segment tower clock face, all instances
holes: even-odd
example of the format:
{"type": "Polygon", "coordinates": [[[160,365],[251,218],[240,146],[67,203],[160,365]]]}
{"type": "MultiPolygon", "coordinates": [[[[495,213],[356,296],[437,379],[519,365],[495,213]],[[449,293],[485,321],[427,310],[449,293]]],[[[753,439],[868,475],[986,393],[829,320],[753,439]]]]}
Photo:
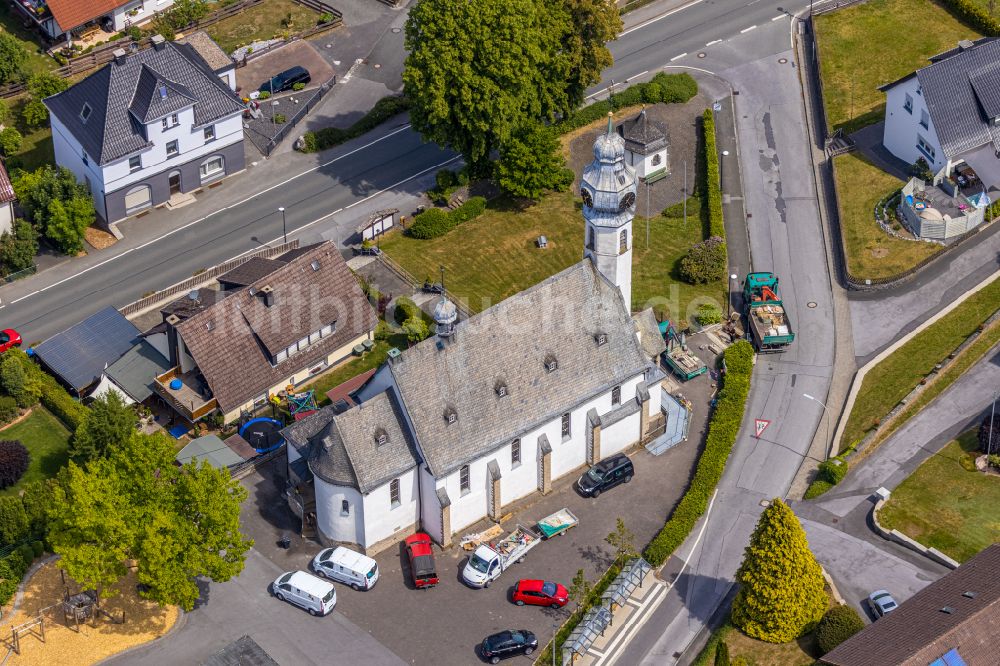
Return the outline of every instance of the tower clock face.
{"type": "Polygon", "coordinates": [[[588,207],[593,207],[593,201],[591,193],[586,188],[582,188],[580,193],[583,201],[584,205],[588,207]]]}
{"type": "Polygon", "coordinates": [[[636,199],[636,195],[632,192],[629,192],[624,195],[620,201],[619,206],[619,211],[624,211],[632,207],[635,203],[636,199]]]}

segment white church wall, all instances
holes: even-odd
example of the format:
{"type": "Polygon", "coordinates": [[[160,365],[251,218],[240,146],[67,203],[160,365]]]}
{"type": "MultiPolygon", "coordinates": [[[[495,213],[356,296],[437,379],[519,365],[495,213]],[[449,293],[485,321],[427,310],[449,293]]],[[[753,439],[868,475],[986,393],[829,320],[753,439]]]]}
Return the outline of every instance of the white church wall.
{"type": "Polygon", "coordinates": [[[439,481],[439,485],[443,482],[451,502],[451,528],[453,532],[457,532],[487,515],[487,471],[486,466],[489,458],[483,457],[469,463],[469,486],[467,490],[462,490],[460,480],[460,469],[455,470],[439,481]]]}
{"type": "Polygon", "coordinates": [[[316,502],[317,525],[322,534],[329,540],[338,542],[353,543],[364,545],[365,525],[365,515],[363,498],[360,492],[353,488],[331,484],[316,476],[314,482],[316,502]],[[343,512],[343,503],[346,499],[348,506],[347,512],[343,512]]]}
{"type": "Polygon", "coordinates": [[[627,448],[638,441],[640,437],[640,413],[637,412],[611,426],[603,427],[601,431],[601,458],[606,458],[627,448]]]}
{"type": "Polygon", "coordinates": [[[500,494],[502,506],[537,491],[538,483],[538,448],[537,443],[538,435],[533,432],[520,438],[520,462],[514,463],[512,455],[513,443],[509,444],[501,448],[491,459],[496,460],[501,472],[500,494]]]}
{"type": "Polygon", "coordinates": [[[419,513],[421,525],[421,529],[439,543],[443,540],[443,534],[441,520],[441,507],[436,494],[437,482],[424,465],[419,465],[418,470],[419,502],[419,513]]]}
{"type": "Polygon", "coordinates": [[[391,502],[390,486],[391,481],[379,486],[363,496],[365,522],[363,546],[370,547],[395,534],[412,528],[419,520],[419,495],[416,466],[398,477],[400,488],[400,502],[394,507],[391,502]]]}

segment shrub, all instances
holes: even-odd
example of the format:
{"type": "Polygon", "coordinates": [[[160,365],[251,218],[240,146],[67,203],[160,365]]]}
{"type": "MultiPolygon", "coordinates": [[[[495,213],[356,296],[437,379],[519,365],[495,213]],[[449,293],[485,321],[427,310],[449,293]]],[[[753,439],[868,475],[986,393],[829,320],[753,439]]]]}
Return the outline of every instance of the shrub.
{"type": "Polygon", "coordinates": [[[404,96],[389,96],[380,99],[368,113],[348,129],[329,127],[314,131],[306,132],[303,137],[303,152],[313,152],[330,148],[362,135],[373,129],[390,118],[408,110],[410,106],[409,100],[404,96]]]}
{"type": "Polygon", "coordinates": [[[29,91],[33,98],[40,100],[66,90],[70,85],[65,79],[46,72],[40,72],[31,75],[28,79],[26,84],[29,91]]]}
{"type": "Polygon", "coordinates": [[[416,317],[421,317],[422,310],[417,306],[413,300],[407,297],[401,297],[396,300],[394,316],[396,322],[401,325],[407,320],[416,317]]]}
{"type": "Polygon", "coordinates": [[[39,540],[31,541],[31,546],[32,552],[35,558],[40,557],[44,552],[44,545],[43,541],[39,540]]]}
{"type": "Polygon", "coordinates": [[[715,304],[706,303],[699,306],[697,313],[697,317],[699,322],[702,326],[706,326],[719,323],[721,320],[722,314],[720,310],[715,304]]]}
{"type": "Polygon", "coordinates": [[[556,127],[558,133],[563,133],[589,124],[599,119],[606,117],[609,111],[626,106],[631,106],[643,103],[669,103],[686,102],[697,94],[697,83],[688,73],[674,74],[659,73],[650,82],[635,84],[611,96],[611,100],[600,101],[580,109],[563,119],[556,127]]]}
{"type": "Polygon", "coordinates": [[[413,343],[419,342],[427,338],[430,334],[429,326],[422,315],[418,314],[405,320],[402,325],[403,331],[406,334],[408,342],[413,343]]]}
{"type": "Polygon", "coordinates": [[[4,353],[3,358],[14,357],[19,361],[27,374],[29,383],[40,395],[41,403],[71,431],[75,433],[88,409],[73,399],[65,389],[52,376],[45,373],[29,358],[25,352],[15,348],[4,353]]]}
{"type": "Polygon", "coordinates": [[[30,462],[30,456],[26,448],[20,441],[12,440],[0,441],[0,489],[6,488],[17,483],[27,470],[30,462]]]}
{"type": "Polygon", "coordinates": [[[693,246],[681,260],[680,265],[680,276],[687,282],[691,284],[705,284],[722,279],[725,275],[727,264],[727,254],[725,241],[721,237],[713,236],[693,246]]]}
{"type": "Polygon", "coordinates": [[[461,224],[477,217],[485,211],[487,202],[485,198],[481,196],[471,197],[457,208],[448,214],[451,219],[455,220],[454,225],[461,224]]]}
{"type": "Polygon", "coordinates": [[[272,117],[272,122],[275,124],[281,124],[286,122],[286,115],[278,113],[272,117]]]}
{"type": "Polygon", "coordinates": [[[388,323],[381,319],[376,326],[374,333],[374,340],[381,341],[388,340],[392,334],[392,330],[388,323]]]}
{"type": "Polygon", "coordinates": [[[20,497],[13,495],[0,496],[0,545],[5,545],[17,543],[26,537],[30,530],[30,522],[20,497]]]}
{"type": "Polygon", "coordinates": [[[826,611],[817,627],[815,636],[821,653],[825,655],[852,636],[862,630],[865,625],[862,619],[854,608],[846,605],[838,605],[826,611]]]}
{"type": "Polygon", "coordinates": [[[728,644],[723,641],[718,644],[715,652],[713,666],[730,666],[730,658],[728,644]]]}
{"type": "Polygon", "coordinates": [[[807,500],[816,498],[829,490],[834,485],[825,480],[817,478],[808,486],[803,498],[807,500]]]}
{"type": "Polygon", "coordinates": [[[131,39],[138,42],[143,38],[143,33],[141,29],[137,26],[133,26],[128,30],[128,34],[131,39]]]}
{"type": "Polygon", "coordinates": [[[293,84],[292,90],[297,92],[302,90],[306,88],[306,84],[302,82],[298,82],[298,83],[293,84]]]}
{"type": "Polygon", "coordinates": [[[943,4],[951,10],[959,19],[970,27],[988,36],[995,36],[1000,35],[1000,23],[988,12],[974,0],[944,0],[943,4]]]}
{"type": "Polygon", "coordinates": [[[40,128],[48,119],[48,111],[44,104],[38,99],[33,99],[25,104],[21,112],[21,119],[25,126],[31,129],[40,128]]]}
{"type": "Polygon", "coordinates": [[[697,82],[689,75],[685,73],[679,74],[667,74],[662,72],[654,76],[650,83],[660,88],[660,96],[659,101],[665,103],[685,103],[697,95],[698,89],[697,82]]]}
{"type": "Polygon", "coordinates": [[[715,410],[712,415],[704,447],[688,489],[663,527],[646,548],[643,554],[646,560],[655,567],[660,566],[687,537],[700,517],[704,514],[711,496],[724,470],[726,462],[737,437],[744,413],[753,364],[753,346],[744,339],[726,349],[723,356],[726,369],[721,379],[722,385],[715,410]]]}
{"type": "Polygon", "coordinates": [[[407,233],[414,238],[423,239],[432,239],[443,235],[449,231],[455,226],[455,222],[448,212],[439,208],[431,208],[419,214],[415,217],[412,225],[407,229],[407,233]]]}
{"type": "Polygon", "coordinates": [[[4,156],[9,157],[17,153],[21,149],[23,142],[23,138],[20,132],[16,129],[12,127],[7,127],[0,132],[0,151],[2,151],[4,156]]]}
{"type": "Polygon", "coordinates": [[[0,424],[7,424],[14,420],[19,415],[19,407],[16,400],[10,396],[0,396],[0,424]]]}
{"type": "Polygon", "coordinates": [[[16,550],[16,551],[24,561],[30,565],[31,562],[33,562],[35,556],[34,551],[30,543],[22,543],[16,550]]]}
{"type": "Polygon", "coordinates": [[[838,485],[848,471],[848,464],[844,461],[837,458],[829,459],[819,464],[817,478],[827,482],[832,485],[838,485]]]}
{"type": "Polygon", "coordinates": [[[318,17],[317,24],[323,24],[328,23],[334,20],[334,14],[330,12],[324,12],[318,17]]]}
{"type": "Polygon", "coordinates": [[[258,97],[259,100],[265,100],[270,98],[272,94],[268,91],[260,91],[258,97]]]}
{"type": "Polygon", "coordinates": [[[707,108],[702,114],[702,128],[704,140],[704,166],[705,171],[704,186],[705,190],[704,194],[707,205],[709,221],[709,234],[725,239],[725,231],[722,207],[722,201],[720,171],[716,141],[716,135],[713,111],[707,108]]]}

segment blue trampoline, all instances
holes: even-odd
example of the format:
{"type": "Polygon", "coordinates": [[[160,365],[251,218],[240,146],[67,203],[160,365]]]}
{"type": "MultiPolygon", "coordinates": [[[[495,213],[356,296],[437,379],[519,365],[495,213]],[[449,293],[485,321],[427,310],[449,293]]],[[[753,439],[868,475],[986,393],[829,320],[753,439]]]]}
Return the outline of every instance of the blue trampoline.
{"type": "Polygon", "coordinates": [[[283,426],[281,422],[275,419],[267,417],[260,417],[252,419],[243,425],[239,431],[240,436],[255,449],[257,453],[267,453],[281,446],[285,442],[280,432],[283,426]]]}

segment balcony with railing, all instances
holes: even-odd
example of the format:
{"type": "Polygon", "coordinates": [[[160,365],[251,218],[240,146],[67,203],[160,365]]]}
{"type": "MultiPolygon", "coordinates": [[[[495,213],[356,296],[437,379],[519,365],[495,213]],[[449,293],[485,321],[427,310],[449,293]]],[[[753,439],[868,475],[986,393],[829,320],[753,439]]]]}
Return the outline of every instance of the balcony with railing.
{"type": "Polygon", "coordinates": [[[193,422],[205,416],[213,411],[219,406],[204,378],[197,369],[183,373],[179,365],[164,374],[157,376],[154,388],[161,397],[185,418],[193,422]]]}

